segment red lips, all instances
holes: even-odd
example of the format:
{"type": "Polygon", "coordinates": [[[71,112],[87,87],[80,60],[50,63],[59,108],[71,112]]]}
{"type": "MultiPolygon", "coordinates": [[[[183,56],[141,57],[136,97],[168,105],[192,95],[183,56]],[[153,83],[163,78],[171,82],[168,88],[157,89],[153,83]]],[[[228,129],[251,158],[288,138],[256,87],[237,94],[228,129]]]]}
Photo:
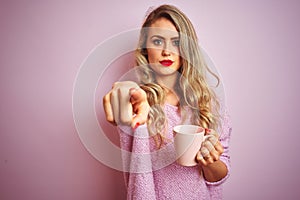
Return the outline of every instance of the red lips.
{"type": "Polygon", "coordinates": [[[159,62],[162,64],[162,65],[167,67],[172,65],[173,63],[173,61],[171,60],[163,60],[159,62]]]}

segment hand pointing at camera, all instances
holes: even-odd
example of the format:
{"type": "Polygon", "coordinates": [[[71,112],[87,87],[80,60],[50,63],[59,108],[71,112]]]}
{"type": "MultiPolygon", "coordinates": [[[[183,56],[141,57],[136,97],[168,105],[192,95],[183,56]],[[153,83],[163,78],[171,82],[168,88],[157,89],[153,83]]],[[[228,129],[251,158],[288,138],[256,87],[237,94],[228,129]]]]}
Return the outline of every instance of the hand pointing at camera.
{"type": "Polygon", "coordinates": [[[147,96],[144,90],[141,89],[135,82],[129,81],[122,82],[115,82],[110,92],[104,96],[103,100],[103,104],[107,121],[115,125],[123,124],[128,125],[135,129],[138,125],[143,124],[147,121],[148,114],[150,107],[147,100],[147,96]]]}

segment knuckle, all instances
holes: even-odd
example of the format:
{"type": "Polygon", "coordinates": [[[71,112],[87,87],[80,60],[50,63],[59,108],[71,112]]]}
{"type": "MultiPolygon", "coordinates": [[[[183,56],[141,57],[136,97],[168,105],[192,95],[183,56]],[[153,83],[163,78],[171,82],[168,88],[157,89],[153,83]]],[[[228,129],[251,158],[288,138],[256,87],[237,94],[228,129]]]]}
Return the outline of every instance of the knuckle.
{"type": "Polygon", "coordinates": [[[203,148],[200,150],[203,157],[207,157],[205,156],[209,155],[209,152],[207,148],[203,148]]]}
{"type": "Polygon", "coordinates": [[[212,146],[211,145],[210,141],[205,141],[204,144],[204,146],[208,148],[208,147],[212,146]]]}
{"type": "Polygon", "coordinates": [[[203,158],[201,155],[197,155],[196,158],[196,159],[199,163],[203,158]]]}
{"type": "Polygon", "coordinates": [[[127,98],[129,101],[130,96],[128,88],[119,88],[118,87],[117,92],[121,99],[122,98],[127,98]]]}
{"type": "Polygon", "coordinates": [[[218,153],[214,153],[212,157],[214,161],[220,160],[219,159],[219,154],[218,153]]]}
{"type": "Polygon", "coordinates": [[[214,148],[210,141],[206,141],[204,144],[204,148],[205,146],[208,151],[214,150],[212,149],[214,148]]]}
{"type": "Polygon", "coordinates": [[[111,98],[117,98],[118,96],[118,92],[114,90],[110,93],[111,98]]]}
{"type": "Polygon", "coordinates": [[[103,98],[103,103],[105,104],[109,102],[110,100],[109,94],[106,94],[103,98]]]}
{"type": "Polygon", "coordinates": [[[206,162],[209,164],[211,164],[215,162],[211,159],[210,159],[206,162]]]}
{"type": "Polygon", "coordinates": [[[224,153],[224,149],[222,145],[219,143],[216,147],[217,151],[221,154],[224,153]]]}
{"type": "Polygon", "coordinates": [[[224,152],[224,150],[222,146],[220,149],[220,154],[223,154],[224,152]]]}
{"type": "Polygon", "coordinates": [[[213,144],[217,142],[217,138],[214,136],[212,136],[207,139],[213,144]]]}
{"type": "Polygon", "coordinates": [[[112,86],[112,88],[117,87],[115,86],[119,85],[119,82],[114,82],[112,86]]]}

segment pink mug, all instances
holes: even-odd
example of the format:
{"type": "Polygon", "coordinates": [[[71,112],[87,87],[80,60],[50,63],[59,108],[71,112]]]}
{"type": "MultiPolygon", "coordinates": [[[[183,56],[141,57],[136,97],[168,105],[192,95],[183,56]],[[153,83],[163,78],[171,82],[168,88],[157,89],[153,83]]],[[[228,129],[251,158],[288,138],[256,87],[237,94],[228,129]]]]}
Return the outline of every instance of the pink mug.
{"type": "Polygon", "coordinates": [[[207,138],[211,136],[212,135],[209,135],[205,136],[205,129],[199,126],[195,125],[177,125],[179,126],[175,126],[173,130],[175,134],[174,142],[175,148],[176,153],[177,163],[184,166],[193,166],[197,165],[196,158],[197,153],[200,149],[202,142],[207,138]]]}

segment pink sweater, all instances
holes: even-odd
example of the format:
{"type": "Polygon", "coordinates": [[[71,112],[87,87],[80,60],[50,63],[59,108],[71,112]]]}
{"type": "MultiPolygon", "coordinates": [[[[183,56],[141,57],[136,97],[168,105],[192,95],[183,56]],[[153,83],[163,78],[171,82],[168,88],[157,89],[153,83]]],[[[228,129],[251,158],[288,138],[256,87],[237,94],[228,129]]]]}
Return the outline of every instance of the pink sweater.
{"type": "MultiPolygon", "coordinates": [[[[201,200],[216,200],[222,199],[222,183],[228,178],[229,174],[221,180],[217,182],[209,182],[205,180],[203,176],[199,171],[199,166],[191,167],[185,167],[177,164],[173,140],[173,127],[179,124],[188,123],[189,119],[183,123],[178,107],[166,104],[164,108],[168,122],[167,137],[166,141],[162,147],[158,149],[153,138],[149,137],[146,125],[142,125],[133,131],[129,126],[119,126],[118,128],[120,135],[120,142],[122,150],[123,165],[125,173],[125,180],[127,188],[127,199],[147,199],[152,200],[157,199],[190,200],[194,199],[201,200]]],[[[222,122],[220,137],[220,141],[224,148],[224,152],[220,158],[226,165],[230,172],[230,159],[228,150],[231,128],[228,115],[225,112],[222,122]]]]}

